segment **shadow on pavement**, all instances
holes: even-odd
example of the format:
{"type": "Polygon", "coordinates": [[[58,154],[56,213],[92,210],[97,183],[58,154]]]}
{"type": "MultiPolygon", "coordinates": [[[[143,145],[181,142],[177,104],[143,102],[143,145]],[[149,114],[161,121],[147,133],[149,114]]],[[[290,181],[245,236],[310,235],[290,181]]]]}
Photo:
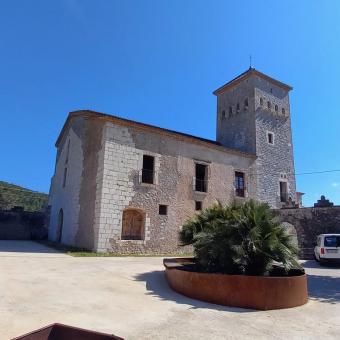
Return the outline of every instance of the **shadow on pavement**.
{"type": "Polygon", "coordinates": [[[308,275],[308,290],[310,299],[317,300],[321,302],[325,302],[333,304],[340,302],[340,277],[328,276],[312,275],[308,275]]]}
{"type": "Polygon", "coordinates": [[[40,243],[32,241],[24,240],[0,240],[0,254],[5,252],[12,253],[58,253],[60,254],[61,252],[57,250],[40,243]]]}
{"type": "Polygon", "coordinates": [[[165,273],[164,271],[152,271],[154,272],[149,272],[138,275],[134,278],[138,281],[144,281],[149,295],[155,296],[163,300],[173,301],[179,304],[185,304],[190,306],[190,308],[195,309],[201,308],[212,309],[220,311],[225,311],[237,313],[247,313],[260,312],[255,310],[240,308],[217,305],[192,299],[177,293],[170,288],[166,280],[165,273]]]}
{"type": "Polygon", "coordinates": [[[338,262],[328,263],[321,265],[320,264],[320,263],[314,260],[307,260],[302,263],[302,264],[304,268],[313,268],[324,269],[335,268],[339,268],[340,270],[340,263],[338,262]]]}
{"type": "MultiPolygon", "coordinates": [[[[185,304],[190,306],[194,309],[199,308],[203,308],[240,313],[246,313],[257,312],[254,310],[222,306],[204,302],[192,299],[177,293],[170,288],[166,280],[164,271],[154,271],[137,275],[135,278],[138,281],[144,281],[149,295],[155,296],[163,300],[173,301],[179,304],[185,304]]],[[[333,304],[340,302],[340,277],[332,276],[312,275],[308,274],[308,290],[310,299],[322,302],[333,304]]],[[[317,262],[315,268],[320,267],[317,262]]]]}

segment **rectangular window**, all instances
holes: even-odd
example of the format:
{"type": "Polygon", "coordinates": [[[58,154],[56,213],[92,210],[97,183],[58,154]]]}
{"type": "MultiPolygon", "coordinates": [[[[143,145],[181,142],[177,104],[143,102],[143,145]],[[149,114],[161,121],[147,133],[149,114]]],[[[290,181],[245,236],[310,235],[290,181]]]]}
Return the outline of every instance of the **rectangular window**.
{"type": "Polygon", "coordinates": [[[333,235],[331,236],[325,236],[324,239],[324,246],[327,247],[339,247],[340,245],[340,236],[333,235]]]}
{"type": "Polygon", "coordinates": [[[235,184],[236,196],[239,197],[245,197],[245,188],[244,173],[242,172],[236,171],[235,174],[235,184]]]}
{"type": "Polygon", "coordinates": [[[283,202],[287,202],[288,200],[287,186],[287,182],[281,182],[280,180],[280,201],[283,202]]]}
{"type": "Polygon", "coordinates": [[[165,205],[159,205],[159,215],[167,215],[167,206],[165,205]]]}
{"type": "Polygon", "coordinates": [[[195,210],[198,211],[202,210],[202,202],[200,201],[195,201],[195,210]]]}
{"type": "Polygon", "coordinates": [[[269,132],[267,134],[267,142],[270,144],[274,144],[274,137],[273,133],[269,132]]]}
{"type": "Polygon", "coordinates": [[[67,173],[67,169],[65,166],[64,170],[63,179],[62,187],[64,188],[66,185],[67,173]]]}
{"type": "Polygon", "coordinates": [[[143,155],[143,160],[142,179],[142,183],[146,183],[153,184],[154,182],[154,157],[152,156],[147,155],[143,155]]]}
{"type": "Polygon", "coordinates": [[[207,165],[196,163],[195,166],[195,191],[203,192],[207,192],[207,165]]]}

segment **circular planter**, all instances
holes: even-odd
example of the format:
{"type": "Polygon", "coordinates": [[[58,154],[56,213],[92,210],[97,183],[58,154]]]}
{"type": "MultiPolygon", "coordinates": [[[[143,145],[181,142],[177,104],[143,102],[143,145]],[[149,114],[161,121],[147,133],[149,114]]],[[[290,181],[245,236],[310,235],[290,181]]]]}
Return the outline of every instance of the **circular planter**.
{"type": "Polygon", "coordinates": [[[178,258],[174,259],[164,259],[163,262],[166,269],[166,278],[171,288],[177,292],[191,298],[216,304],[237,307],[265,310],[288,308],[299,306],[308,302],[307,283],[307,278],[305,274],[300,276],[280,277],[254,276],[217,274],[196,272],[184,270],[183,265],[193,264],[193,259],[183,258],[178,258]]]}

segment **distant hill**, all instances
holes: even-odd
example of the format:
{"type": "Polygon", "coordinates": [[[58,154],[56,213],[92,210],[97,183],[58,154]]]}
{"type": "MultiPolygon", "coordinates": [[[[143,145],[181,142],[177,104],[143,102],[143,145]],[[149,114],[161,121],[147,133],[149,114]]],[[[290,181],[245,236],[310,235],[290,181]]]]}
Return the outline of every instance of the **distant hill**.
{"type": "Polygon", "coordinates": [[[10,209],[16,206],[21,206],[27,211],[36,211],[40,210],[47,205],[48,198],[47,194],[34,191],[15,185],[6,182],[0,181],[0,209],[10,209]]]}

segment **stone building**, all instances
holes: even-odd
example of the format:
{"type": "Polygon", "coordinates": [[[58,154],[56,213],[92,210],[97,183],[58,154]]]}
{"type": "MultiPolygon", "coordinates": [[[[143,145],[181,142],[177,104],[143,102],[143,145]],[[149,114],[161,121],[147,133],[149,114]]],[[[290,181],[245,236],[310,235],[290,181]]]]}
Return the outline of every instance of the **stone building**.
{"type": "Polygon", "coordinates": [[[164,253],[178,251],[178,230],[187,218],[217,201],[224,203],[251,198],[266,202],[273,208],[279,208],[288,201],[296,201],[293,152],[291,132],[289,97],[291,87],[251,68],[241,75],[219,88],[214,93],[217,97],[217,122],[216,141],[209,140],[93,111],[83,110],[70,113],[56,142],[57,152],[55,171],[51,183],[49,203],[51,207],[49,239],[99,252],[110,251],[120,253],[164,253]]]}

